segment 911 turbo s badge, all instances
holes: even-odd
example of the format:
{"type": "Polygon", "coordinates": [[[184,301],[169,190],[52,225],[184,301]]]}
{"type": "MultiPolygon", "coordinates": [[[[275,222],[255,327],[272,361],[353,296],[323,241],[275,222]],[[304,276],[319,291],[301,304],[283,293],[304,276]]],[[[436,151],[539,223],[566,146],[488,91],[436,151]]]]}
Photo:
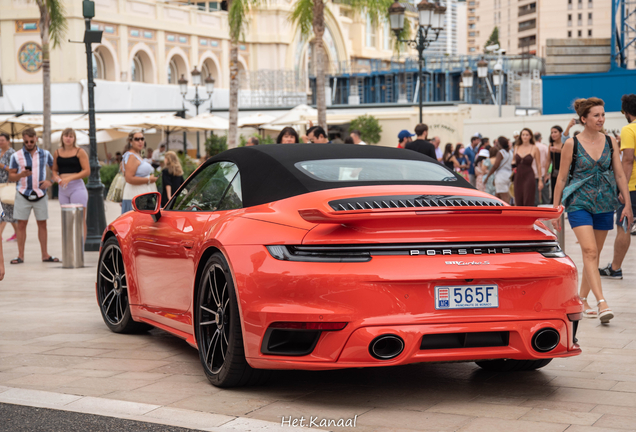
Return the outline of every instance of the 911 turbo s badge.
{"type": "Polygon", "coordinates": [[[446,261],[445,264],[448,265],[456,265],[460,266],[473,265],[490,265],[489,261],[485,261],[481,262],[473,261],[467,262],[469,261],[446,261]]]}

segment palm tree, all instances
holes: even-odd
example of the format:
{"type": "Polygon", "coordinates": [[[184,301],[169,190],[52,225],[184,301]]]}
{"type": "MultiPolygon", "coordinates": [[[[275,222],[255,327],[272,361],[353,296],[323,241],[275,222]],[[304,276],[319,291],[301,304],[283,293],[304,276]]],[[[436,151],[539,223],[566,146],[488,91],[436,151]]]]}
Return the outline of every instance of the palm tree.
{"type": "Polygon", "coordinates": [[[62,0],[35,0],[40,12],[40,20],[39,24],[42,43],[42,49],[43,93],[43,148],[50,151],[51,147],[50,137],[51,135],[51,93],[50,70],[50,50],[55,48],[60,45],[65,35],[68,28],[67,22],[65,16],[65,9],[62,0]]]}
{"type": "MultiPolygon", "coordinates": [[[[326,0],[297,0],[290,16],[290,20],[299,27],[303,38],[310,38],[313,29],[314,41],[314,59],[316,74],[316,102],[318,114],[318,124],[327,131],[326,110],[325,83],[325,72],[324,49],[323,37],[325,29],[325,10],[326,0]]],[[[388,15],[388,10],[393,1],[391,0],[350,0],[346,3],[356,12],[366,12],[374,25],[378,23],[380,18],[388,15]]]]}
{"type": "Polygon", "coordinates": [[[238,144],[238,96],[240,84],[239,80],[238,61],[238,51],[239,41],[243,34],[244,28],[247,22],[247,14],[251,8],[259,3],[259,0],[228,0],[228,9],[230,32],[230,88],[229,103],[230,101],[229,114],[228,148],[235,148],[238,144]]]}

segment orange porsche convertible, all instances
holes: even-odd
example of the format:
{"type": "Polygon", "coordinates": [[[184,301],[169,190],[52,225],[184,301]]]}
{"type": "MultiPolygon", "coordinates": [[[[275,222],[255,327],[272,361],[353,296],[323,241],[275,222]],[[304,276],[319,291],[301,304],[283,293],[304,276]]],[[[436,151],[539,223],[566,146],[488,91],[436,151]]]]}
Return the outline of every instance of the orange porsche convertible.
{"type": "Polygon", "coordinates": [[[214,386],[229,387],[261,381],[267,369],[300,369],[313,370],[400,365],[417,362],[471,361],[488,370],[528,370],[543,367],[553,358],[581,354],[575,335],[583,307],[577,295],[577,272],[574,263],[564,254],[554,236],[542,222],[560,216],[562,209],[509,206],[494,197],[478,191],[460,177],[430,158],[409,150],[370,146],[301,144],[256,146],[229,150],[210,159],[197,169],[162,209],[158,193],[141,194],[133,200],[134,209],[111,223],[103,235],[96,282],[97,299],[106,325],[119,334],[155,326],[182,338],[198,349],[204,372],[214,386]]]}

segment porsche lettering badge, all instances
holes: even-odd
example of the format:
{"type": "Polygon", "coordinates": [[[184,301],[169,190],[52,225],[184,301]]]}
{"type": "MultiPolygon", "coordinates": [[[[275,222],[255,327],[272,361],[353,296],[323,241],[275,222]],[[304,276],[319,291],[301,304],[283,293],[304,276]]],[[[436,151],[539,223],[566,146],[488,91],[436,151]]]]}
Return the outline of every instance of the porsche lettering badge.
{"type": "Polygon", "coordinates": [[[472,255],[493,254],[510,254],[511,252],[510,248],[476,248],[472,249],[461,248],[457,249],[428,249],[424,250],[414,249],[409,251],[410,256],[421,255],[433,256],[440,255],[455,255],[453,254],[463,255],[474,254],[472,255]]]}

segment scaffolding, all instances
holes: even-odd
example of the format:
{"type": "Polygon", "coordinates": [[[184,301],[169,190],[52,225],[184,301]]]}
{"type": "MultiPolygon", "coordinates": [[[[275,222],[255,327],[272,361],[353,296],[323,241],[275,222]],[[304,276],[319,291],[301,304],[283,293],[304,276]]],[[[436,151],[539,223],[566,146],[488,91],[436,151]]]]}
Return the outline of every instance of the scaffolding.
{"type": "Polygon", "coordinates": [[[618,67],[631,69],[636,68],[636,0],[612,0],[612,43],[611,60],[612,68],[618,67]]]}
{"type": "MultiPolygon", "coordinates": [[[[333,105],[382,104],[392,103],[413,104],[419,102],[419,90],[422,85],[424,102],[445,102],[462,101],[470,103],[485,104],[494,103],[486,80],[475,78],[473,87],[466,92],[460,85],[462,72],[469,68],[476,73],[478,60],[485,59],[491,72],[498,59],[498,55],[444,56],[429,56],[425,58],[422,83],[419,78],[419,64],[417,58],[406,58],[399,60],[358,59],[347,62],[329,63],[328,68],[329,99],[333,105]]],[[[541,75],[544,71],[544,61],[536,56],[535,55],[502,56],[503,71],[506,76],[503,103],[541,108],[541,75]]],[[[312,92],[312,103],[315,103],[315,77],[310,74],[310,85],[312,92]]]]}
{"type": "Polygon", "coordinates": [[[307,101],[307,79],[306,74],[301,71],[291,70],[268,70],[246,71],[244,70],[239,73],[239,80],[241,87],[239,94],[239,105],[241,108],[256,107],[288,107],[306,103],[307,101]]]}
{"type": "MultiPolygon", "coordinates": [[[[473,88],[466,91],[460,86],[462,73],[467,69],[477,72],[477,61],[485,59],[491,72],[498,60],[498,55],[446,56],[426,56],[422,83],[419,78],[419,64],[417,58],[405,58],[398,60],[361,59],[327,64],[327,105],[387,104],[415,104],[419,102],[419,90],[422,85],[424,102],[450,102],[463,101],[468,103],[485,104],[494,103],[486,80],[475,78],[473,88]]],[[[272,70],[240,71],[239,76],[241,88],[239,94],[239,104],[240,108],[271,107],[288,107],[306,103],[315,104],[315,73],[310,69],[299,68],[295,70],[272,70]]],[[[506,77],[504,84],[503,103],[531,107],[541,108],[541,75],[545,69],[543,60],[532,55],[502,56],[503,71],[506,77]]]]}

